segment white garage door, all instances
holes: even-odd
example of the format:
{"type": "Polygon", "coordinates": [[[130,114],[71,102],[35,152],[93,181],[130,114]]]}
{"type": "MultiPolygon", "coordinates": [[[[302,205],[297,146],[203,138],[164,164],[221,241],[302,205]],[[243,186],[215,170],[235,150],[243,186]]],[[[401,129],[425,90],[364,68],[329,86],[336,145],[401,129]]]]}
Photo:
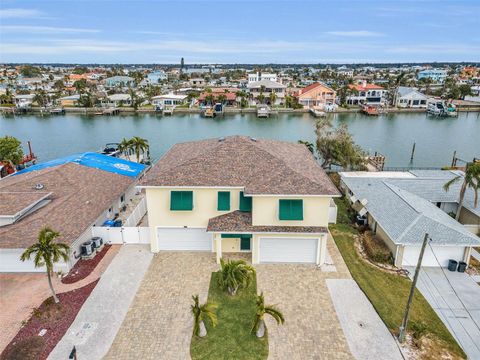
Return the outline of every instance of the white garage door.
{"type": "Polygon", "coordinates": [[[260,238],[259,242],[260,244],[259,248],[260,250],[259,259],[260,263],[316,263],[317,253],[318,239],[314,238],[260,238]]]}
{"type": "Polygon", "coordinates": [[[35,268],[34,264],[32,260],[23,262],[19,259],[24,250],[22,249],[0,249],[0,272],[45,272],[45,268],[35,268]]]}
{"type": "Polygon", "coordinates": [[[212,251],[212,235],[206,232],[206,228],[157,228],[157,237],[160,250],[199,251],[212,251]]]}
{"type": "MultiPolygon", "coordinates": [[[[458,261],[463,261],[464,253],[464,247],[456,247],[438,246],[434,246],[431,248],[427,244],[422,262],[422,266],[426,266],[431,267],[437,266],[438,268],[440,262],[442,267],[447,267],[449,259],[452,259],[458,261]]],[[[402,263],[403,266],[416,266],[417,264],[421,246],[406,246],[404,250],[403,258],[402,263]]]]}

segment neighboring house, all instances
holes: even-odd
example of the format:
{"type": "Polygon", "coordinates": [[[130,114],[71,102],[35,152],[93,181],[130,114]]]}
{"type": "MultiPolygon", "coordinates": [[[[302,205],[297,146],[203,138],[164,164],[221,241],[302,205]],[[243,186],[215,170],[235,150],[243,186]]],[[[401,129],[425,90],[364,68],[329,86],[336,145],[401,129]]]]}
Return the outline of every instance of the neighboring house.
{"type": "Polygon", "coordinates": [[[78,105],[78,102],[80,98],[80,94],[76,94],[74,95],[63,97],[58,99],[58,104],[59,102],[60,106],[73,107],[78,105]]]}
{"type": "Polygon", "coordinates": [[[256,73],[252,73],[248,74],[248,84],[264,80],[275,82],[277,82],[277,75],[273,73],[262,73],[254,72],[256,73]]]}
{"type": "Polygon", "coordinates": [[[109,78],[105,79],[105,87],[109,88],[120,87],[124,87],[133,86],[135,85],[135,81],[132,77],[124,76],[114,76],[109,78]]]}
{"type": "Polygon", "coordinates": [[[153,252],[166,251],[201,251],[214,252],[218,262],[224,253],[233,252],[252,253],[252,263],[299,263],[324,264],[327,252],[326,247],[329,222],[336,222],[336,208],[331,198],[340,196],[338,191],[308,149],[301,144],[251,138],[243,136],[231,136],[225,138],[196,141],[176,144],[154,165],[142,182],[140,187],[145,189],[151,238],[151,248],[153,252]]]}
{"type": "Polygon", "coordinates": [[[427,108],[427,103],[428,97],[424,94],[420,92],[415,88],[407,87],[403,87],[398,87],[394,106],[402,108],[427,108]]]}
{"type": "Polygon", "coordinates": [[[32,261],[20,262],[20,257],[26,248],[37,242],[38,233],[45,225],[61,233],[59,240],[71,246],[71,254],[68,263],[57,263],[54,270],[68,272],[79,258],[81,244],[91,238],[92,226],[102,225],[105,220],[113,218],[120,210],[122,206],[132,198],[136,191],[135,185],[138,177],[146,169],[143,165],[112,157],[95,153],[82,153],[36,165],[0,180],[0,272],[44,272],[45,268],[35,268],[32,261]]]}
{"type": "Polygon", "coordinates": [[[308,108],[313,107],[318,107],[323,109],[327,106],[331,106],[335,104],[336,98],[336,92],[331,88],[320,82],[316,82],[300,90],[296,93],[295,97],[301,105],[308,108]]]}
{"type": "Polygon", "coordinates": [[[212,88],[210,93],[208,92],[203,92],[199,95],[198,100],[199,105],[208,105],[206,99],[209,95],[213,96],[213,103],[219,102],[222,96],[226,98],[223,101],[225,105],[232,106],[236,105],[236,100],[237,96],[235,90],[236,89],[218,88],[212,88]]]}
{"type": "Polygon", "coordinates": [[[162,107],[169,106],[183,105],[186,101],[188,97],[187,95],[171,94],[164,94],[166,95],[161,95],[153,97],[151,102],[154,106],[158,106],[162,107]]]}
{"type": "Polygon", "coordinates": [[[108,95],[104,101],[104,104],[108,106],[120,107],[121,106],[127,106],[127,107],[132,105],[132,101],[131,96],[130,94],[111,94],[113,95],[108,95]]]}
{"type": "Polygon", "coordinates": [[[346,101],[348,105],[358,105],[362,104],[376,106],[383,105],[386,100],[386,95],[387,91],[382,87],[378,85],[366,83],[366,80],[358,84],[349,84],[348,87],[356,93],[348,95],[346,101]]]}
{"type": "Polygon", "coordinates": [[[153,84],[157,84],[162,81],[167,80],[168,77],[164,70],[157,70],[152,72],[147,75],[147,79],[148,83],[153,84]]]}
{"type": "Polygon", "coordinates": [[[205,79],[201,78],[192,78],[191,80],[190,78],[189,84],[193,87],[202,87],[206,85],[205,79]]]}
{"type": "Polygon", "coordinates": [[[362,216],[366,217],[369,226],[375,234],[385,242],[392,254],[397,267],[409,267],[416,266],[425,233],[429,234],[431,241],[426,249],[423,260],[423,266],[447,266],[450,259],[468,263],[472,246],[480,246],[480,238],[473,233],[480,228],[480,207],[473,207],[473,191],[467,191],[459,223],[447,213],[457,211],[461,182],[452,186],[447,193],[442,187],[450,178],[463,173],[451,171],[413,171],[407,172],[341,172],[341,187],[352,203],[353,208],[362,216]]]}
{"type": "Polygon", "coordinates": [[[419,72],[418,71],[417,78],[419,80],[426,78],[429,78],[435,82],[436,83],[443,83],[445,80],[447,76],[447,70],[435,69],[426,69],[428,70],[423,70],[419,72]]]}
{"type": "MultiPolygon", "coordinates": [[[[265,103],[270,103],[269,98],[271,92],[276,93],[276,99],[275,104],[279,104],[283,103],[285,97],[286,91],[286,86],[280,83],[268,80],[260,80],[262,81],[252,82],[247,85],[247,87],[253,99],[256,101],[258,100],[258,96],[262,93],[265,98],[265,103]]],[[[273,103],[269,105],[274,105],[273,103]]]]}
{"type": "Polygon", "coordinates": [[[352,78],[354,74],[354,70],[346,67],[344,66],[337,68],[337,73],[339,76],[343,76],[348,78],[352,78]]]}
{"type": "Polygon", "coordinates": [[[27,108],[31,106],[33,102],[33,100],[35,96],[34,94],[20,94],[15,96],[14,98],[15,104],[18,108],[27,108]]]}

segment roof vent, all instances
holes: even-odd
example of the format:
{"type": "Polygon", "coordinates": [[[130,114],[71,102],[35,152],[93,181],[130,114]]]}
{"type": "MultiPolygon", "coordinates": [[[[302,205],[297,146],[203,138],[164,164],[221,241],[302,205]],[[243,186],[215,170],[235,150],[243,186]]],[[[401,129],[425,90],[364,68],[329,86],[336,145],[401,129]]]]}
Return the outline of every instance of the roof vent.
{"type": "Polygon", "coordinates": [[[258,140],[256,138],[252,137],[250,137],[250,140],[255,142],[258,140]]]}
{"type": "Polygon", "coordinates": [[[225,141],[225,137],[221,137],[221,139],[220,137],[218,141],[221,142],[225,141]]]}
{"type": "Polygon", "coordinates": [[[40,190],[44,189],[44,185],[41,183],[37,183],[34,188],[36,189],[34,190],[40,190]]]}

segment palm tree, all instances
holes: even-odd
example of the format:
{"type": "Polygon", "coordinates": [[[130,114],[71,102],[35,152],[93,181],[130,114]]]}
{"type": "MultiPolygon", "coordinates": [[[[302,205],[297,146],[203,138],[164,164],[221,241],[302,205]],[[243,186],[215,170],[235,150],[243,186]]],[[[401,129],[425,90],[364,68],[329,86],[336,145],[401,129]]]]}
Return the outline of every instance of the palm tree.
{"type": "Polygon", "coordinates": [[[143,153],[147,152],[149,148],[148,140],[135,136],[129,141],[130,143],[130,148],[135,151],[137,162],[140,162],[140,154],[143,153]]]}
{"type": "Polygon", "coordinates": [[[460,216],[461,210],[463,206],[464,198],[467,188],[471,188],[474,193],[474,207],[476,208],[478,204],[478,193],[480,189],[480,163],[471,163],[467,165],[464,176],[460,175],[453,178],[446,183],[445,183],[443,187],[445,191],[449,191],[450,186],[455,183],[463,179],[463,182],[460,189],[458,209],[457,210],[455,218],[458,222],[460,216]]]}
{"type": "Polygon", "coordinates": [[[256,303],[256,308],[257,308],[253,327],[252,328],[252,333],[255,332],[256,336],[260,338],[264,336],[266,328],[264,318],[266,314],[270,315],[276,320],[277,324],[284,324],[285,320],[283,315],[280,310],[278,310],[275,306],[271,305],[265,305],[264,299],[263,292],[257,296],[256,303]]]}
{"type": "Polygon", "coordinates": [[[118,146],[118,150],[125,155],[126,155],[127,159],[130,160],[130,156],[131,144],[130,140],[128,140],[125,138],[123,138],[121,142],[120,142],[118,146]]]}
{"type": "Polygon", "coordinates": [[[269,94],[269,98],[270,104],[272,107],[275,105],[275,100],[276,102],[277,97],[276,93],[273,91],[269,94]]]}
{"type": "Polygon", "coordinates": [[[309,151],[313,154],[314,154],[315,147],[313,143],[309,141],[305,140],[298,140],[298,143],[301,144],[305,145],[309,151]]]}
{"type": "Polygon", "coordinates": [[[192,298],[194,303],[191,306],[191,311],[194,317],[194,327],[193,332],[195,336],[204,337],[208,334],[205,326],[204,321],[207,317],[214,328],[217,324],[217,317],[215,313],[217,306],[208,302],[202,305],[199,304],[199,296],[195,294],[192,298]]]}
{"type": "Polygon", "coordinates": [[[54,263],[62,260],[66,262],[69,260],[69,255],[70,249],[68,245],[64,243],[59,243],[54,240],[60,236],[60,233],[55,231],[48,227],[43,227],[39,233],[38,238],[38,242],[34,244],[25,250],[20,257],[21,261],[31,260],[29,259],[34,255],[34,263],[35,267],[39,267],[46,266],[48,282],[56,304],[59,300],[52,285],[51,277],[53,270],[54,263]]]}
{"type": "Polygon", "coordinates": [[[239,288],[246,288],[250,283],[255,273],[255,269],[250,265],[249,265],[243,260],[230,260],[226,262],[222,259],[220,259],[221,270],[220,271],[219,284],[224,290],[228,291],[229,295],[236,295],[239,288]]]}

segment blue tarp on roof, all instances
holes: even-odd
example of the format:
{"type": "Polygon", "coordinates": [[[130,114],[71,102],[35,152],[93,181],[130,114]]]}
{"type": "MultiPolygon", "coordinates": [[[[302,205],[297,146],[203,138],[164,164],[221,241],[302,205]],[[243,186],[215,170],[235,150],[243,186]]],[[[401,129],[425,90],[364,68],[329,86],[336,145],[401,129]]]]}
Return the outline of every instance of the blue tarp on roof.
{"type": "Polygon", "coordinates": [[[84,153],[80,153],[34,165],[20,171],[15,174],[16,175],[28,172],[44,169],[61,165],[72,162],[85,166],[122,175],[132,177],[136,177],[143,172],[146,167],[145,165],[113,157],[91,152],[86,152],[84,153]]]}

